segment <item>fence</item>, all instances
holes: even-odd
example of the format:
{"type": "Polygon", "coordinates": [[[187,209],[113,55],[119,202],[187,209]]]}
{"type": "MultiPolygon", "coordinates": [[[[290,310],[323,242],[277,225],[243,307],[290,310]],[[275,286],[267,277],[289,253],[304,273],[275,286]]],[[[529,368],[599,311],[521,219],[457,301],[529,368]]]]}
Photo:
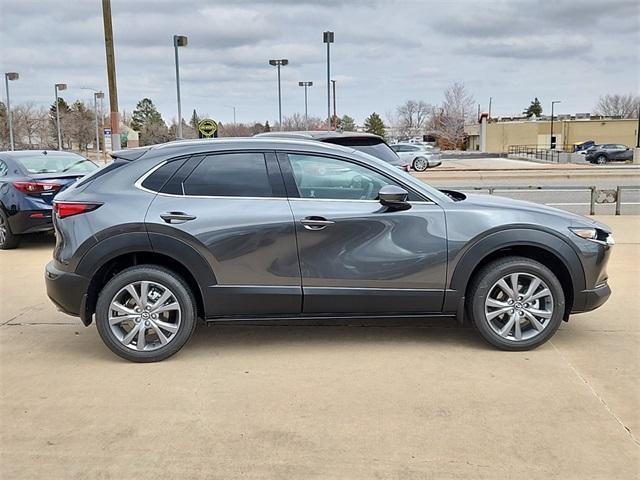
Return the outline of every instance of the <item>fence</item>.
{"type": "MultiPolygon", "coordinates": [[[[594,186],[481,186],[483,187],[475,186],[447,187],[447,189],[471,192],[486,191],[491,195],[500,192],[506,193],[511,192],[534,192],[539,191],[548,193],[555,192],[584,192],[589,194],[589,202],[583,203],[574,203],[571,205],[589,205],[589,215],[596,215],[596,205],[603,204],[615,204],[615,215],[621,215],[623,205],[640,205],[640,202],[624,202],[623,197],[623,192],[635,191],[640,193],[640,186],[623,185],[610,189],[599,189],[594,186]]],[[[567,204],[559,203],[550,203],[542,201],[541,203],[551,206],[562,206],[567,204]]]]}
{"type": "Polygon", "coordinates": [[[536,145],[510,145],[508,148],[508,155],[516,155],[522,157],[556,163],[560,163],[561,158],[560,154],[565,152],[561,150],[543,148],[536,145]]]}

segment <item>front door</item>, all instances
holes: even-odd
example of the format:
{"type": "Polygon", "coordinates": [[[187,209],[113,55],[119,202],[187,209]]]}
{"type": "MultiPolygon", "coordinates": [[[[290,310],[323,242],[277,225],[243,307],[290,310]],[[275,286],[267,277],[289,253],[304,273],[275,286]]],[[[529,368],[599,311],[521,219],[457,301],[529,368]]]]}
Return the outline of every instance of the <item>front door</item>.
{"type": "Polygon", "coordinates": [[[442,208],[414,192],[410,194],[412,207],[405,211],[389,211],[376,200],[381,186],[392,184],[411,190],[385,174],[365,165],[345,159],[307,154],[278,154],[286,181],[295,223],[303,290],[303,311],[310,314],[357,313],[399,314],[441,312],[445,286],[447,255],[445,220],[442,208]]]}
{"type": "Polygon", "coordinates": [[[170,161],[153,173],[142,183],[142,187],[160,192],[153,201],[145,218],[153,247],[166,238],[177,239],[198,251],[203,260],[208,263],[215,277],[215,283],[206,286],[204,297],[206,313],[209,317],[229,314],[254,315],[300,314],[302,295],[292,213],[284,191],[281,174],[274,153],[249,151],[245,152],[219,153],[191,158],[174,167],[170,161]]]}

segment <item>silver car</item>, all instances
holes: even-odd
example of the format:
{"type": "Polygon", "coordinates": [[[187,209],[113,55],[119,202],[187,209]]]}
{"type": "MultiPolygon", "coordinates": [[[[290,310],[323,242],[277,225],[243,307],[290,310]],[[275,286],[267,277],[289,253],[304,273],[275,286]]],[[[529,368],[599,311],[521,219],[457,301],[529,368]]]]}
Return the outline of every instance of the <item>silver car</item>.
{"type": "Polygon", "coordinates": [[[409,163],[415,171],[421,172],[429,168],[437,166],[441,164],[441,156],[440,149],[433,147],[429,145],[409,143],[399,143],[390,146],[401,159],[409,163]]]}

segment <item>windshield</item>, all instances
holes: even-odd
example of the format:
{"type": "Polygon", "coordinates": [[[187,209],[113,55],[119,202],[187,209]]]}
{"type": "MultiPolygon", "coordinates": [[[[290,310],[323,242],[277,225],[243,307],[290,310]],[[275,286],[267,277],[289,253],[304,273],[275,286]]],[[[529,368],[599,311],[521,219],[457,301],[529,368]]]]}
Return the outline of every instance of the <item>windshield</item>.
{"type": "Polygon", "coordinates": [[[55,173],[74,173],[85,174],[93,171],[98,168],[93,162],[78,155],[72,154],[67,155],[61,154],[54,154],[46,155],[42,153],[35,154],[32,156],[22,156],[16,159],[30,174],[55,173]]]}
{"type": "Polygon", "coordinates": [[[406,162],[400,159],[396,154],[383,140],[376,138],[363,137],[359,138],[355,137],[349,138],[336,138],[328,140],[328,142],[344,146],[350,147],[373,156],[393,165],[404,165],[406,162]]]}

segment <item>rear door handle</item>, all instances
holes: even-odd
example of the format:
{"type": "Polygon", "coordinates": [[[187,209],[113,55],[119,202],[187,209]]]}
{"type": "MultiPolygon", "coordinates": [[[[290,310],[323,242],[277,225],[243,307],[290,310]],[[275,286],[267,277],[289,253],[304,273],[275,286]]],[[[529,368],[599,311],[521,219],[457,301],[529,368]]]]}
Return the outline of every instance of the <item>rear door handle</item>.
{"type": "Polygon", "coordinates": [[[190,215],[183,212],[169,212],[159,215],[166,223],[175,224],[183,223],[187,221],[193,220],[197,218],[196,216],[190,215]]]}
{"type": "Polygon", "coordinates": [[[305,229],[312,230],[321,230],[335,223],[334,221],[328,220],[326,218],[317,216],[310,216],[299,221],[304,227],[305,229]]]}

